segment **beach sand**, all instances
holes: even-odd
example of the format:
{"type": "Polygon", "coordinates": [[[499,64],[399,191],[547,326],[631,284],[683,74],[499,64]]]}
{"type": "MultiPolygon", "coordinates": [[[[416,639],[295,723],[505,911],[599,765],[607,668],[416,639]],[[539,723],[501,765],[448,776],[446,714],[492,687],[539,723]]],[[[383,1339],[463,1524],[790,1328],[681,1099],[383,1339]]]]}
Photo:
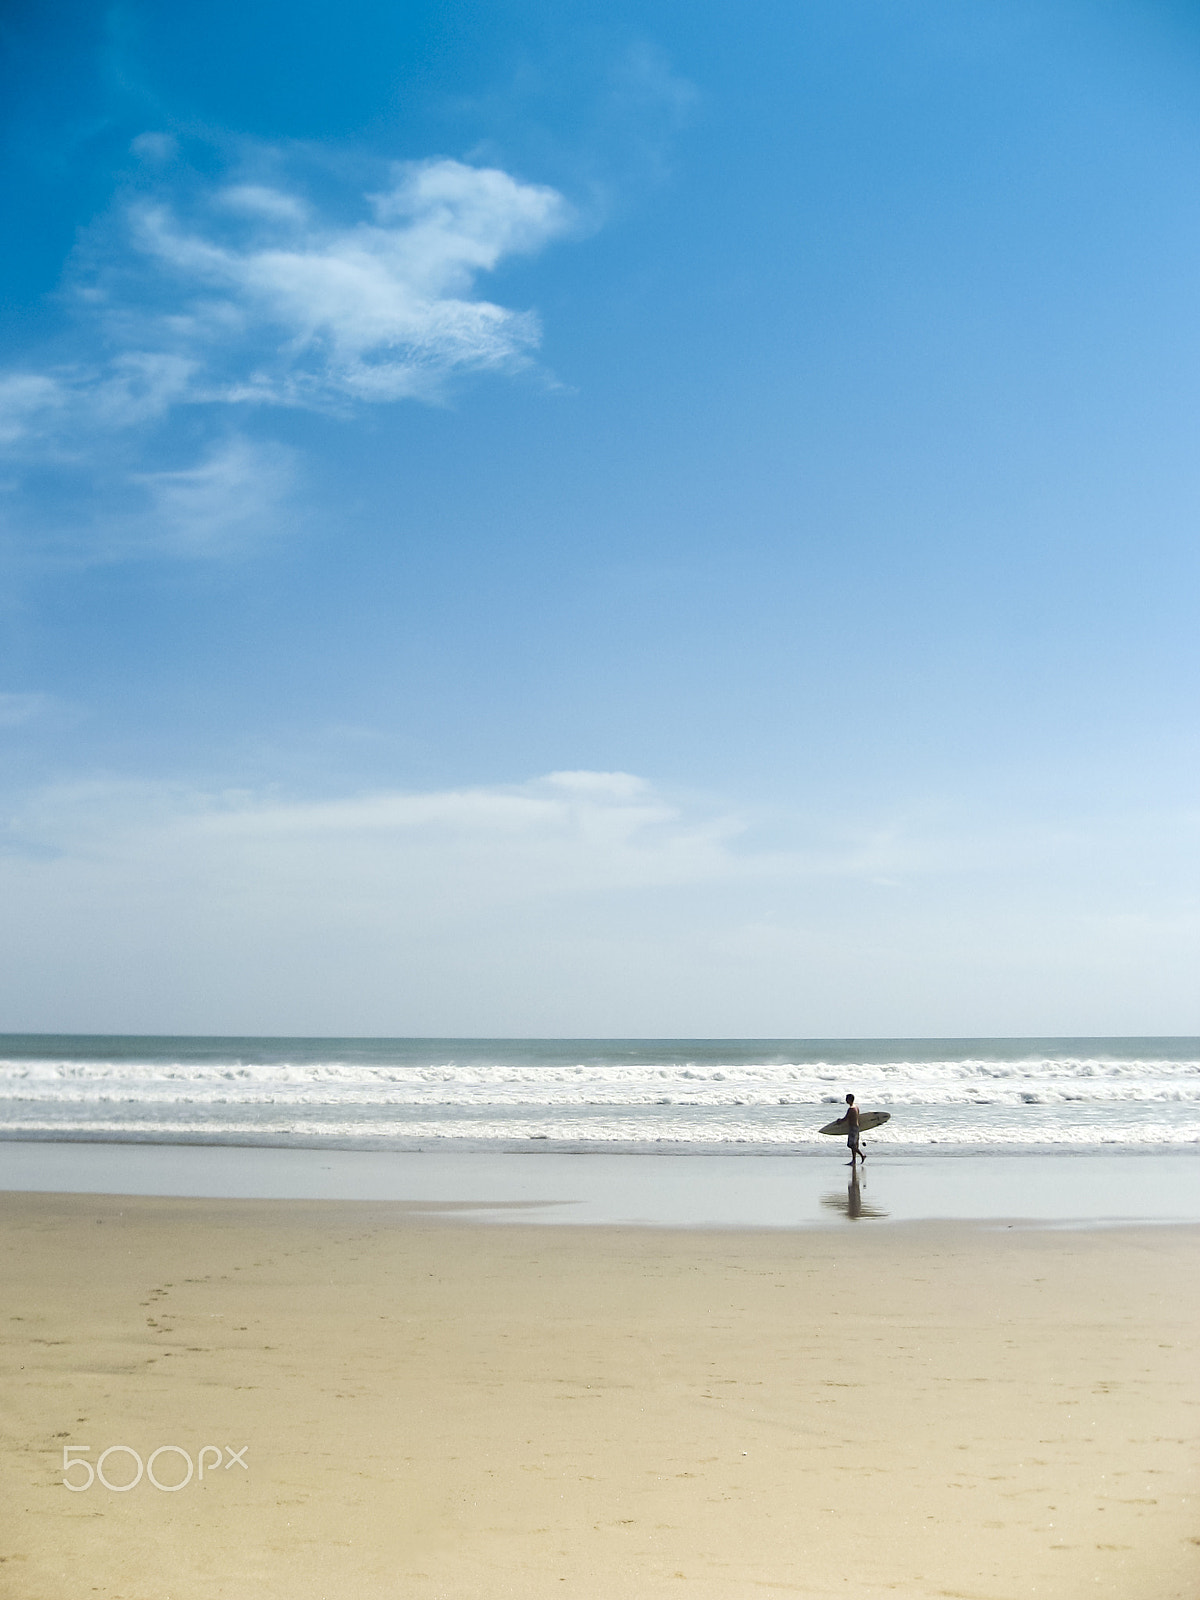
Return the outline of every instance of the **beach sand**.
{"type": "MultiPolygon", "coordinates": [[[[1,1195],[0,1592],[11,1600],[177,1600],[233,1596],[270,1600],[471,1600],[792,1594],[816,1597],[1100,1597],[1194,1600],[1199,1591],[1200,1278],[1195,1227],[1054,1231],[945,1223],[770,1231],[532,1227],[395,1204],[1,1195]],[[222,1460],[178,1492],[63,1488],[63,1446],[135,1448],[216,1446],[222,1460]]],[[[162,1482],[182,1476],[184,1457],[167,1453],[155,1465],[162,1482]]],[[[133,1459],[115,1453],[104,1471],[124,1483],[133,1459]]]]}

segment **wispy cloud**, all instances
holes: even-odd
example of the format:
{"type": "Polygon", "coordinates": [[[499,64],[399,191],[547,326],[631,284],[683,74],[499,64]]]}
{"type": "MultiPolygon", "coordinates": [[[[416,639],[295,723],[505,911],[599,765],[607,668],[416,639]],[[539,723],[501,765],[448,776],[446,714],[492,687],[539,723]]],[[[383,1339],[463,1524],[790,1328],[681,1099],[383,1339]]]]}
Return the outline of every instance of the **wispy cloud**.
{"type": "Polygon", "coordinates": [[[1088,1017],[1104,1031],[1138,1031],[1160,997],[1178,1009],[1200,949],[1194,884],[1179,882],[1178,861],[1195,859],[1196,817],[1163,817],[1130,833],[1098,821],[1069,838],[890,825],[823,835],[792,817],[785,845],[764,845],[745,815],[670,796],[628,773],[559,772],[528,783],[304,801],[250,793],[207,793],[168,785],[100,782],[36,792],[0,822],[0,960],[8,1025],[183,1031],[682,1033],[961,1032],[971,1016],[1019,1016],[1022,1031],[1071,1031],[1088,1017]],[[1146,881],[1162,880],[1148,911],[1146,881]]]}
{"type": "Polygon", "coordinates": [[[463,97],[454,102],[461,116],[487,132],[474,148],[474,158],[502,160],[506,149],[536,150],[539,167],[558,176],[578,199],[589,229],[597,227],[671,177],[680,137],[703,103],[700,90],[676,71],[669,58],[649,39],[635,37],[615,51],[601,49],[581,57],[574,37],[566,46],[568,58],[518,59],[507,76],[494,79],[482,93],[463,97]]]}
{"type": "MultiPolygon", "coordinates": [[[[49,357],[0,373],[0,445],[18,467],[82,477],[93,514],[77,524],[102,535],[108,519],[97,505],[141,499],[136,535],[122,541],[99,537],[102,550],[216,554],[236,547],[281,491],[286,474],[278,452],[272,465],[246,436],[245,418],[266,407],[337,411],[404,400],[437,401],[456,374],[513,372],[529,364],[541,336],[537,314],[478,296],[477,281],[511,257],[533,254],[571,226],[571,210],[558,192],[492,168],[443,159],[395,164],[371,193],[328,193],[319,205],[298,182],[279,179],[279,153],[258,152],[258,166],[272,171],[209,184],[178,168],[172,141],[156,135],[134,141],[144,169],[141,186],[93,229],[69,275],[75,330],[49,357]],[[213,436],[203,454],[167,471],[155,432],[185,408],[213,436]],[[160,535],[146,537],[146,516],[162,516],[160,535]]],[[[20,497],[9,494],[9,512],[20,527],[20,497]]]]}
{"type": "Polygon", "coordinates": [[[762,869],[748,859],[738,860],[730,847],[744,825],[732,817],[692,816],[631,774],[571,771],[552,774],[526,784],[423,792],[384,792],[351,799],[299,802],[242,794],[208,794],[160,785],[91,784],[40,792],[34,803],[8,820],[9,844],[62,856],[119,859],[135,870],[134,858],[174,860],[187,877],[203,859],[203,875],[212,881],[272,877],[278,887],[297,870],[307,883],[318,877],[328,892],[360,900],[369,883],[372,897],[410,899],[417,884],[434,893],[456,882],[455,905],[560,895],[565,892],[699,882],[762,869]]]}
{"type": "Polygon", "coordinates": [[[695,85],[677,74],[663,54],[645,39],[632,45],[613,70],[606,110],[609,118],[621,129],[632,158],[652,181],[663,181],[670,171],[672,151],[678,134],[696,112],[701,96],[695,85]]]}
{"type": "Polygon", "coordinates": [[[12,445],[52,426],[68,401],[70,389],[58,378],[45,373],[29,372],[15,372],[0,376],[0,447],[12,445]]]}
{"type": "Polygon", "coordinates": [[[140,518],[115,520],[108,528],[108,547],[111,554],[155,551],[183,556],[217,556],[235,554],[260,543],[276,527],[278,515],[291,493],[294,477],[292,454],[282,447],[233,436],[197,464],[184,469],[133,474],[132,483],[144,493],[145,505],[140,518]]]}
{"type": "MultiPolygon", "coordinates": [[[[533,253],[566,227],[570,212],[552,189],[519,182],[502,171],[442,160],[397,166],[387,189],[365,197],[370,216],[349,226],[330,225],[299,195],[262,184],[233,184],[210,195],[207,214],[184,222],[167,204],[139,204],[130,210],[131,243],[147,264],[178,288],[178,304],[140,329],[149,343],[196,363],[192,389],[198,397],[281,404],[320,405],[335,399],[378,401],[434,397],[454,371],[513,369],[538,344],[537,317],[472,296],[476,278],[510,255],[533,253]]],[[[117,302],[104,313],[125,320],[129,310],[117,302]]]]}
{"type": "Polygon", "coordinates": [[[5,484],[0,519],[12,545],[19,543],[36,551],[38,561],[75,566],[158,558],[209,560],[243,556],[304,523],[306,512],[295,493],[303,478],[296,452],[271,440],[255,440],[233,430],[182,450],[166,441],[156,449],[120,448],[84,450],[79,442],[49,462],[38,462],[28,486],[16,478],[5,484]]]}
{"type": "Polygon", "coordinates": [[[323,408],[338,402],[436,398],[454,372],[513,369],[527,360],[541,337],[537,316],[474,296],[475,281],[509,256],[534,253],[570,225],[570,210],[556,190],[519,181],[501,170],[436,160],[396,165],[385,189],[360,198],[366,216],[349,224],[330,221],[303,194],[276,184],[235,182],[174,198],[169,191],[129,200],[97,232],[76,277],[75,298],[88,359],[0,376],[0,441],[52,439],[84,425],[118,430],[143,423],[179,404],[297,405],[323,408]]]}
{"type": "MultiPolygon", "coordinates": [[[[919,823],[848,827],[840,837],[817,837],[791,818],[788,844],[764,842],[751,818],[735,810],[671,798],[638,775],[617,771],[563,770],[518,784],[421,791],[387,790],[349,798],[302,801],[240,791],[202,791],[161,784],[90,784],[45,790],[9,817],[7,837],[68,858],[81,849],[124,857],[136,840],[137,851],[177,853],[188,872],[203,858],[207,877],[222,859],[229,871],[260,878],[272,860],[284,878],[296,863],[306,878],[320,872],[336,895],[338,886],[374,884],[383,898],[406,891],[417,878],[434,886],[444,877],[462,877],[463,892],[483,902],[497,896],[527,899],[564,892],[790,880],[849,879],[877,885],[980,866],[981,853],[994,857],[999,842],[955,839],[919,823]]],[[[1010,841],[1008,848],[1027,858],[1032,844],[1010,841]]]]}

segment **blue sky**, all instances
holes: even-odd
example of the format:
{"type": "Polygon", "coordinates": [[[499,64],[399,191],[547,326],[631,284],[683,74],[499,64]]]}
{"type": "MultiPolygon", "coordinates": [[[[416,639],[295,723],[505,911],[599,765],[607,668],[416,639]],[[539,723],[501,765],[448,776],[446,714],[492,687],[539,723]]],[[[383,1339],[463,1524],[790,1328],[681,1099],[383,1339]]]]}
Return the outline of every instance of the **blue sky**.
{"type": "Polygon", "coordinates": [[[1200,28],[1190,7],[1146,3],[685,5],[90,4],[9,5],[2,32],[5,251],[0,309],[1,1028],[213,1032],[837,1035],[1200,1032],[1196,600],[1200,406],[1200,28]]]}

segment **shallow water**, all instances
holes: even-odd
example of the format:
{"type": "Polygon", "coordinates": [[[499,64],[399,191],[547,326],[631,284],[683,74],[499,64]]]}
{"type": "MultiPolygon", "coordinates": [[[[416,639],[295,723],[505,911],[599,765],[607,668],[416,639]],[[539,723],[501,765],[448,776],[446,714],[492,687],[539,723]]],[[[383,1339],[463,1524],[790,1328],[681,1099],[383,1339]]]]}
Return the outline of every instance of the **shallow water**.
{"type": "Polygon", "coordinates": [[[395,1201],[451,1210],[491,1222],[795,1228],[939,1219],[1055,1226],[1090,1226],[1136,1222],[1200,1222],[1200,1158],[1193,1154],[909,1155],[877,1151],[856,1184],[840,1148],[804,1155],[505,1154],[443,1150],[420,1153],[32,1142],[0,1143],[0,1190],[237,1198],[395,1201]]]}

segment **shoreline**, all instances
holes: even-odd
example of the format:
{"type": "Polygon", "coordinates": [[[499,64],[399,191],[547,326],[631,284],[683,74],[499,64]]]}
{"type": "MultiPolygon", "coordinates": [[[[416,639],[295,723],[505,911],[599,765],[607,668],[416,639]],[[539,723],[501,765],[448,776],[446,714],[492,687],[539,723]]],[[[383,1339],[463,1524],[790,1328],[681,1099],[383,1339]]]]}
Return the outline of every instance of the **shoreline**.
{"type": "MultiPolygon", "coordinates": [[[[831,1151],[842,1147],[845,1141],[833,1138],[787,1141],[724,1140],[578,1140],[539,1135],[487,1138],[421,1136],[410,1139],[289,1137],[234,1133],[218,1136],[146,1133],[125,1125],[120,1131],[60,1127],[31,1130],[14,1127],[0,1129],[0,1147],[24,1144],[110,1145],[179,1148],[278,1150],[406,1155],[419,1154],[510,1155],[771,1157],[828,1159],[831,1151]]],[[[871,1129],[871,1147],[897,1156],[936,1156],[963,1159],[1014,1156],[1091,1157],[1109,1155],[1156,1158],[1164,1154],[1200,1155],[1200,1137],[1156,1142],[1110,1140],[1049,1142],[1036,1140],[976,1142],[950,1139],[898,1140],[893,1129],[883,1136],[871,1129]]]]}
{"type": "MultiPolygon", "coordinates": [[[[12,1397],[0,1442],[4,1572],[13,1600],[72,1593],[80,1571],[98,1600],[148,1592],[210,1598],[483,1600],[625,1600],[683,1595],[712,1600],[765,1588],[819,1597],[938,1596],[1191,1600],[1200,1578],[1194,1439],[1200,1402],[1200,1289],[1194,1269],[1200,1228],[1000,1229],[965,1221],[902,1222],[881,1230],[532,1226],[516,1210],[482,1228],[465,1212],[365,1202],[9,1193],[0,1195],[0,1246],[13,1314],[0,1327],[3,1393],[12,1397]],[[175,1491],[70,1492],[61,1485],[64,1445],[93,1463],[111,1445],[151,1457],[167,1483],[205,1446],[248,1453],[175,1491]]],[[[117,1453],[106,1467],[118,1484],[133,1458],[117,1453]]]]}
{"type": "Polygon", "coordinates": [[[727,1152],[715,1155],[462,1151],[390,1152],[40,1140],[0,1142],[0,1191],[290,1200],[338,1200],[471,1206],[480,1222],[501,1217],[514,1203],[535,1207],[538,1224],[808,1229],[821,1227],[956,1219],[1071,1227],[1200,1222],[1200,1167],[1193,1152],[1047,1155],[906,1154],[875,1144],[857,1184],[852,1181],[841,1146],[804,1158],[727,1152]]]}

